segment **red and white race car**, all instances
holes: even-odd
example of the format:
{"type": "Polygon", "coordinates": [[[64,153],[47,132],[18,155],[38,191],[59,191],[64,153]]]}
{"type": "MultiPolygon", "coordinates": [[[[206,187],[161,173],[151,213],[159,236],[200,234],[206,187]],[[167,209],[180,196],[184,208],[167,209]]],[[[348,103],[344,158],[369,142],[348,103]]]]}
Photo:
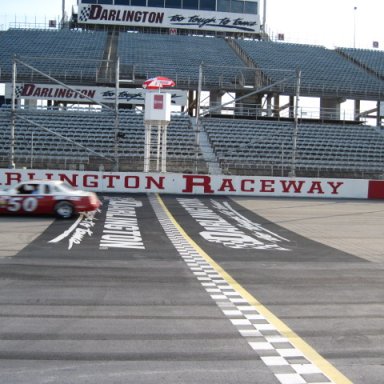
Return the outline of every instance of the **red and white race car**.
{"type": "Polygon", "coordinates": [[[102,204],[95,193],[75,189],[61,181],[47,180],[34,180],[21,182],[4,191],[0,191],[0,214],[54,214],[61,218],[71,218],[75,213],[93,211],[97,209],[102,204]]]}

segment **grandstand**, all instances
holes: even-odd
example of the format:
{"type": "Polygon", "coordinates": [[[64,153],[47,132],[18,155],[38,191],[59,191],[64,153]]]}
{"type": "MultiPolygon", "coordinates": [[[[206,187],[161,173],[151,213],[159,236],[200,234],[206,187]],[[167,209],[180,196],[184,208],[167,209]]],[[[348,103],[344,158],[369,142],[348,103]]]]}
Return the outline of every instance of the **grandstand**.
{"type": "MultiPolygon", "coordinates": [[[[31,162],[34,168],[66,168],[97,169],[101,166],[104,170],[113,170],[115,147],[114,116],[109,111],[93,112],[86,111],[32,110],[19,110],[19,122],[16,129],[16,143],[15,147],[18,163],[24,166],[30,166],[31,162]],[[31,122],[49,129],[49,131],[39,128],[31,122]],[[67,141],[57,135],[68,137],[72,141],[67,141]]],[[[207,172],[206,166],[203,161],[201,151],[196,149],[195,134],[191,127],[189,117],[174,115],[168,129],[168,164],[183,171],[197,170],[203,173],[207,172]]],[[[119,151],[121,170],[142,171],[144,154],[144,123],[142,114],[137,113],[133,110],[121,110],[119,116],[120,120],[119,131],[119,151]]],[[[0,138],[0,152],[3,156],[3,161],[5,164],[9,148],[7,130],[2,130],[0,138]]],[[[0,114],[0,125],[4,127],[9,126],[11,110],[3,108],[0,114]]]]}
{"type": "MultiPolygon", "coordinates": [[[[378,81],[378,77],[357,65],[351,60],[347,60],[335,50],[326,49],[326,47],[295,44],[284,44],[264,41],[258,42],[243,40],[237,40],[238,44],[262,71],[267,76],[274,82],[279,81],[285,72],[270,71],[272,69],[281,68],[293,70],[299,66],[302,72],[301,96],[325,96],[369,100],[374,100],[384,98],[384,89],[382,81],[378,81]]],[[[295,84],[291,81],[282,85],[277,91],[290,93],[294,92],[295,84]]]]}
{"type": "Polygon", "coordinates": [[[374,74],[382,79],[384,78],[384,52],[364,49],[340,48],[338,48],[337,51],[352,61],[364,68],[369,72],[374,74]]]}
{"type": "MultiPolygon", "coordinates": [[[[75,84],[80,83],[96,81],[98,73],[98,67],[103,56],[107,38],[107,32],[95,32],[75,31],[67,29],[57,30],[36,30],[10,29],[1,35],[1,50],[0,59],[1,77],[0,81],[5,82],[9,81],[12,75],[12,56],[14,55],[27,60],[29,64],[35,67],[51,76],[66,82],[75,84]]],[[[18,80],[31,82],[42,81],[47,81],[36,73],[25,67],[19,67],[18,72],[18,80]]]]}
{"type": "Polygon", "coordinates": [[[16,75],[16,102],[14,112],[8,90],[0,110],[0,165],[7,168],[10,164],[12,118],[15,118],[14,161],[18,167],[111,170],[118,166],[120,171],[142,171],[144,158],[144,118],[142,104],[119,100],[117,109],[114,97],[97,102],[74,93],[76,99],[53,97],[51,91],[40,91],[31,99],[19,91],[28,83],[40,90],[57,83],[66,87],[100,89],[105,97],[118,85],[120,94],[130,91],[139,92],[145,79],[160,75],[172,78],[178,90],[187,94],[187,102],[175,110],[168,128],[167,171],[180,172],[285,176],[289,174],[305,176],[382,178],[384,173],[384,134],[381,126],[384,91],[384,52],[345,48],[329,49],[319,46],[272,42],[258,30],[254,34],[214,32],[179,29],[146,27],[118,28],[114,25],[83,24],[76,13],[69,24],[55,30],[8,29],[0,34],[0,80],[9,91],[16,75]],[[320,106],[315,119],[297,115],[299,96],[317,99],[320,106]],[[347,100],[354,102],[354,117],[347,119],[341,116],[341,104],[347,100]],[[363,101],[369,101],[374,107],[368,111],[360,110],[363,101]],[[233,102],[225,102],[225,95],[231,95],[233,102]],[[201,100],[201,93],[208,95],[206,102],[201,100]]]}
{"type": "MultiPolygon", "coordinates": [[[[384,136],[373,127],[363,127],[353,124],[332,124],[306,123],[302,122],[300,126],[300,132],[298,136],[296,167],[298,175],[353,177],[367,177],[381,174],[383,170],[384,154],[384,136]]],[[[283,176],[289,174],[292,157],[292,124],[284,121],[270,121],[230,120],[207,118],[204,122],[205,129],[208,133],[211,144],[222,167],[227,173],[238,174],[250,174],[258,169],[258,174],[263,175],[283,176]]]]}

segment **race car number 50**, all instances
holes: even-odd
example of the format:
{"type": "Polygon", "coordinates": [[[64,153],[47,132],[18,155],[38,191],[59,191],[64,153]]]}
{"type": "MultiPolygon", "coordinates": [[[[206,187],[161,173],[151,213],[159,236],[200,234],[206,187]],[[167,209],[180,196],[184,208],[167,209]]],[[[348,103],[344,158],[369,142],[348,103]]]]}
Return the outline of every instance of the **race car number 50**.
{"type": "Polygon", "coordinates": [[[11,198],[8,202],[8,210],[12,212],[16,212],[22,209],[26,212],[32,212],[37,209],[38,204],[38,200],[34,197],[30,197],[26,198],[17,197],[15,198],[11,198]]]}

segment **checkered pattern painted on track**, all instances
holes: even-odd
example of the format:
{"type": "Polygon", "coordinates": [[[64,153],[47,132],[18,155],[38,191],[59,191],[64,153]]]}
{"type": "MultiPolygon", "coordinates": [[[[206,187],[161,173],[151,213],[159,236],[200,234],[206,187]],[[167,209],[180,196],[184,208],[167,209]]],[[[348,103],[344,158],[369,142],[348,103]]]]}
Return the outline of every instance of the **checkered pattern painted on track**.
{"type": "Polygon", "coordinates": [[[170,240],[187,265],[213,300],[237,330],[247,341],[249,345],[272,372],[281,384],[317,384],[334,383],[313,363],[298,349],[272,324],[229,283],[187,240],[174,223],[159,200],[156,195],[150,195],[149,200],[159,221],[170,240]]]}

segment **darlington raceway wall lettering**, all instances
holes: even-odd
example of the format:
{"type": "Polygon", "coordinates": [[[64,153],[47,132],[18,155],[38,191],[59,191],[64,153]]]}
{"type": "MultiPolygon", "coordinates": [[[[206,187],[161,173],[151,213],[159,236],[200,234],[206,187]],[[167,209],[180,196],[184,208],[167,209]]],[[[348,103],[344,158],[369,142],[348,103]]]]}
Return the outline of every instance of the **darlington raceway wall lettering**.
{"type": "Polygon", "coordinates": [[[263,196],[285,196],[339,198],[368,198],[369,194],[377,198],[384,198],[383,181],[377,181],[350,179],[301,178],[249,176],[201,175],[166,173],[112,172],[51,170],[18,170],[0,169],[0,188],[11,186],[21,181],[25,181],[42,179],[61,180],[74,187],[97,192],[162,193],[182,194],[191,195],[195,194],[214,195],[263,196]],[[368,188],[374,184],[374,188],[368,188]]]}
{"type": "Polygon", "coordinates": [[[338,190],[343,184],[343,182],[337,181],[327,181],[327,182],[316,180],[312,181],[306,180],[281,180],[272,178],[270,179],[261,179],[259,180],[248,178],[240,180],[240,185],[236,185],[233,178],[223,178],[216,189],[213,188],[213,178],[210,176],[184,175],[185,183],[185,187],[182,192],[191,193],[195,192],[196,187],[201,187],[204,193],[226,192],[229,193],[238,192],[238,191],[251,193],[255,192],[266,193],[273,193],[279,188],[284,193],[290,193],[323,194],[327,191],[329,191],[333,194],[338,194],[338,190]]]}

